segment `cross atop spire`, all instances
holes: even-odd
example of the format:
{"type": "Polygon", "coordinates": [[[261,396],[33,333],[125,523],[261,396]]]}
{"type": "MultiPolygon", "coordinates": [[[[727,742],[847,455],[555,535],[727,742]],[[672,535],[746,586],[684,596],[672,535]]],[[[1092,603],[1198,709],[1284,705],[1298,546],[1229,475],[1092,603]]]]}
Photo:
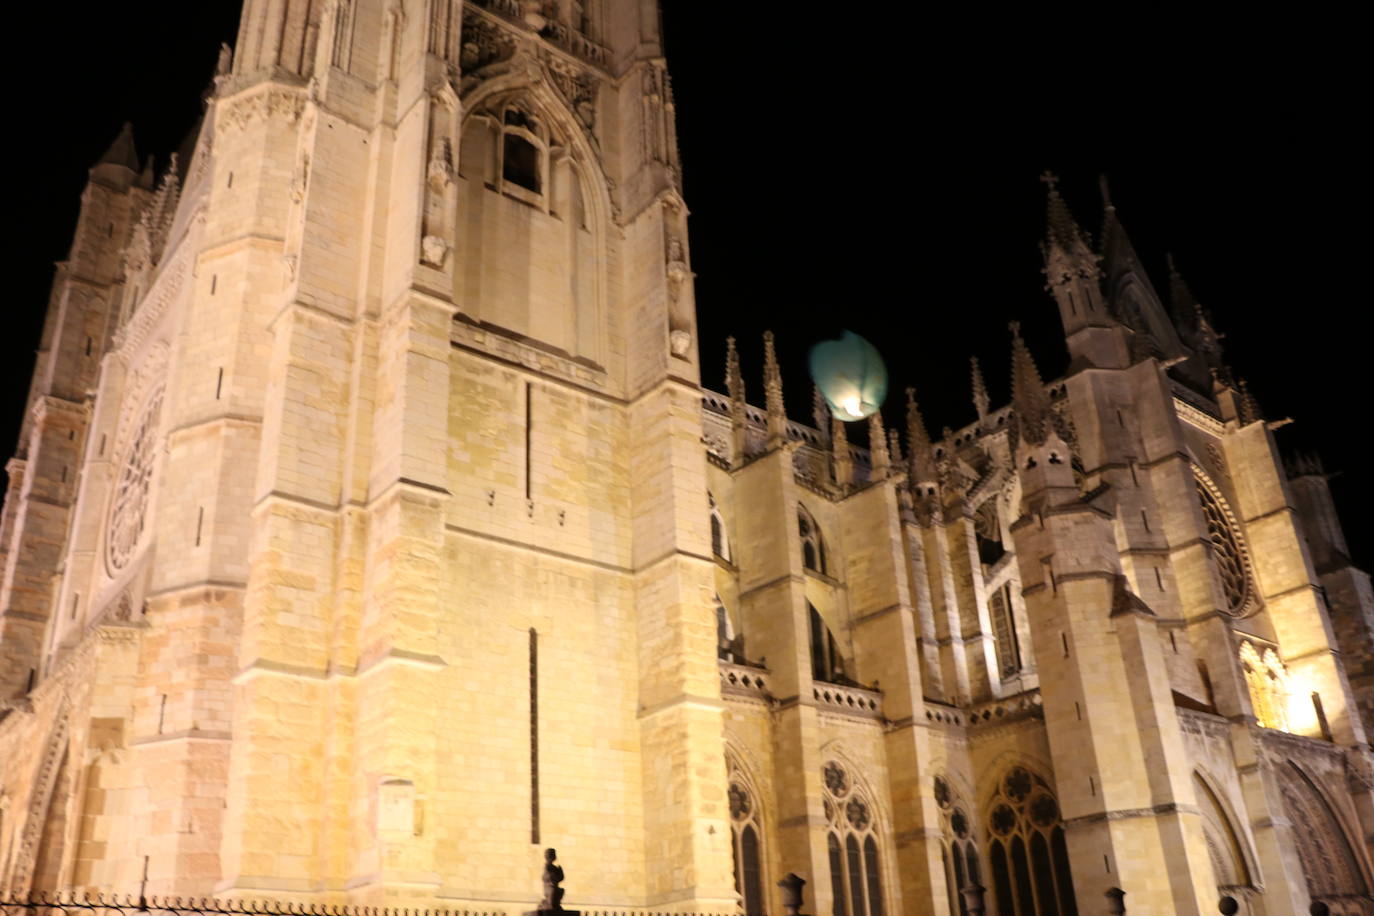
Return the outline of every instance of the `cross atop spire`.
{"type": "Polygon", "coordinates": [[[1049,398],[1031,354],[1020,334],[1020,322],[1012,322],[1009,327],[1013,336],[1012,355],[1012,405],[1023,441],[1038,445],[1044,442],[1048,435],[1050,423],[1050,409],[1049,398]]]}
{"type": "Polygon", "coordinates": [[[1078,253],[1075,249],[1081,246],[1084,254],[1090,252],[1082,232],[1057,189],[1058,177],[1047,171],[1040,176],[1040,180],[1046,184],[1048,189],[1047,212],[1047,236],[1050,247],[1060,247],[1063,251],[1078,253]]]}

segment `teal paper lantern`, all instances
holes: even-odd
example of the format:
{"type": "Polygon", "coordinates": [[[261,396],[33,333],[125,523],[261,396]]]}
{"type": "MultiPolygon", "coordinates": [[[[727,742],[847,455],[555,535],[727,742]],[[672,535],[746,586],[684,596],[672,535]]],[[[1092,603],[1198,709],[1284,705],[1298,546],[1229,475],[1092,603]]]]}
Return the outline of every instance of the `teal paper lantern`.
{"type": "Polygon", "coordinates": [[[846,422],[861,420],[878,411],[886,395],[888,380],[885,364],[876,348],[863,337],[846,330],[838,340],[823,341],[812,347],[809,357],[811,375],[834,415],[846,422]]]}

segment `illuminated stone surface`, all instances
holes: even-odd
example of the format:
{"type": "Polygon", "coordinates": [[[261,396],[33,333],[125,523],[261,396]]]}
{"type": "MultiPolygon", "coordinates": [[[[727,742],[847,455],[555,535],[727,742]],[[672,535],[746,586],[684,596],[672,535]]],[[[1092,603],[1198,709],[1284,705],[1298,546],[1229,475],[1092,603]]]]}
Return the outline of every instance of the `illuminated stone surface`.
{"type": "Polygon", "coordinates": [[[752,340],[734,354],[727,396],[698,385],[695,306],[671,112],[652,4],[553,5],[541,38],[522,4],[250,1],[231,72],[221,73],[191,158],[166,177],[139,174],[130,136],[93,168],[70,257],[62,264],[0,524],[0,889],[146,890],[523,913],[536,904],[544,847],[556,846],[570,906],[584,910],[734,912],[735,858],[760,865],[748,904],[780,913],[783,875],[806,879],[808,913],[882,893],[886,913],[943,913],[975,869],[993,907],[1025,879],[1090,913],[1116,885],[1138,913],[1212,913],[1222,886],[1257,913],[1303,913],[1313,891],[1353,913],[1374,881],[1363,836],[1374,834],[1374,769],[1364,748],[1374,692],[1370,578],[1349,563],[1321,468],[1304,459],[1287,480],[1253,398],[1230,379],[1209,323],[1175,286],[1176,327],[1134,261],[1112,211],[1098,252],[1052,193],[1045,261],[1073,360],[1070,376],[1046,386],[1018,342],[1015,405],[992,410],[980,382],[977,423],[931,443],[912,400],[906,439],[873,461],[820,406],[813,429],[786,420],[778,361],[752,340]],[[746,404],[738,361],[766,365],[762,409],[746,404]]]}

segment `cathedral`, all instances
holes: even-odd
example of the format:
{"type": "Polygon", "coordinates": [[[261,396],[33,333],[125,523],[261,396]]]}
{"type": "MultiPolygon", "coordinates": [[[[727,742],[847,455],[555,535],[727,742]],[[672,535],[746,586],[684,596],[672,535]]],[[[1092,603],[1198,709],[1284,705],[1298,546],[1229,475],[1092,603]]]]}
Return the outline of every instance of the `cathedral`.
{"type": "Polygon", "coordinates": [[[224,47],[198,128],[164,168],[140,159],[127,127],[91,170],[69,256],[58,265],[0,521],[0,902],[42,893],[150,894],[521,914],[536,907],[548,848],[566,873],[564,904],[582,912],[783,915],[799,875],[811,916],[950,916],[1374,914],[1374,588],[1349,557],[1322,466],[1313,456],[1279,457],[1270,421],[1224,359],[1218,329],[1177,272],[1157,291],[1108,197],[1090,235],[1047,177],[1044,271],[1071,358],[1064,377],[1047,382],[1013,327],[1011,403],[997,407],[972,365],[973,424],[932,437],[909,390],[901,428],[840,422],[807,381],[788,379],[792,408],[814,402],[811,425],[789,419],[774,341],[700,341],[669,78],[655,3],[639,0],[245,0],[236,46],[224,47]],[[725,383],[700,378],[700,347],[729,349],[725,383]],[[743,377],[761,367],[764,390],[746,393],[743,377]]]}

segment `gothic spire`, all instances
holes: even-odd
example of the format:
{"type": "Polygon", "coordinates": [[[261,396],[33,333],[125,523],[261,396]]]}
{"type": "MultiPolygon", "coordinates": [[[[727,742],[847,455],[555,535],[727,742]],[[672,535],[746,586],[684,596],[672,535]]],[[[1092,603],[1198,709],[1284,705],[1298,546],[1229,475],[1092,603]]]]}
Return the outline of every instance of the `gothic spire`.
{"type": "Polygon", "coordinates": [[[781,374],[775,351],[773,334],[771,330],[763,332],[765,354],[764,378],[769,446],[773,448],[786,440],[786,421],[781,374]]]}
{"type": "Polygon", "coordinates": [[[907,418],[908,455],[912,483],[934,480],[935,475],[932,445],[916,400],[914,388],[907,388],[907,418]]]}
{"type": "Polygon", "coordinates": [[[735,338],[731,336],[727,336],[726,378],[727,392],[732,402],[744,403],[746,395],[735,338]]]}
{"type": "Polygon", "coordinates": [[[1013,336],[1012,357],[1012,405],[1022,440],[1037,445],[1045,442],[1050,430],[1050,407],[1048,395],[1033,359],[1021,335],[1019,322],[1011,322],[1010,327],[1013,336]]]}
{"type": "Polygon", "coordinates": [[[822,442],[828,446],[830,439],[830,426],[831,412],[818,385],[813,385],[813,420],[822,442]]]}
{"type": "Polygon", "coordinates": [[[731,465],[740,466],[746,453],[747,435],[745,388],[734,336],[729,336],[727,342],[726,379],[727,389],[730,399],[730,414],[732,431],[731,440],[731,465]]]}
{"type": "Polygon", "coordinates": [[[831,421],[831,439],[832,461],[835,481],[841,490],[845,490],[853,483],[853,462],[847,439],[847,435],[844,423],[837,418],[832,416],[831,421]]]}
{"type": "Polygon", "coordinates": [[[1066,252],[1074,252],[1076,248],[1088,249],[1085,237],[1069,210],[1057,188],[1058,177],[1053,173],[1047,171],[1040,176],[1040,180],[1046,184],[1048,189],[1047,210],[1047,242],[1050,247],[1057,247],[1066,252]]]}
{"type": "Polygon", "coordinates": [[[1170,306],[1171,314],[1176,326],[1182,331],[1194,328],[1197,320],[1198,304],[1186,282],[1178,270],[1172,254],[1166,254],[1166,260],[1169,273],[1170,295],[1170,306]]]}
{"type": "Polygon", "coordinates": [[[891,463],[887,437],[880,412],[876,411],[869,416],[869,447],[871,462],[871,480],[876,481],[886,479],[889,473],[891,463]]]}
{"type": "Polygon", "coordinates": [[[134,141],[132,124],[126,120],[115,140],[98,161],[97,165],[112,165],[124,167],[137,174],[140,169],[134,141]]]}
{"type": "Polygon", "coordinates": [[[977,415],[980,420],[985,418],[989,412],[990,400],[977,356],[970,356],[971,365],[972,397],[977,415]]]}
{"type": "Polygon", "coordinates": [[[888,441],[888,448],[890,461],[893,467],[900,468],[904,463],[901,446],[900,435],[896,429],[891,429],[887,431],[888,441]]]}

